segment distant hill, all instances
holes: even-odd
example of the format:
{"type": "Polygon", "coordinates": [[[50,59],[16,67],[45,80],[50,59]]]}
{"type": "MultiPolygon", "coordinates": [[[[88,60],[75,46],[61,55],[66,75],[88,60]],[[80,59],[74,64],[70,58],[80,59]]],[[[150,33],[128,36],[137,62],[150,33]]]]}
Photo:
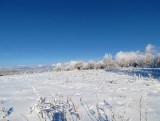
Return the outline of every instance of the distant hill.
{"type": "Polygon", "coordinates": [[[20,65],[18,66],[4,67],[0,67],[0,76],[7,75],[19,74],[26,73],[30,73],[39,72],[48,71],[52,70],[52,67],[49,65],[40,65],[30,66],[20,65]]]}

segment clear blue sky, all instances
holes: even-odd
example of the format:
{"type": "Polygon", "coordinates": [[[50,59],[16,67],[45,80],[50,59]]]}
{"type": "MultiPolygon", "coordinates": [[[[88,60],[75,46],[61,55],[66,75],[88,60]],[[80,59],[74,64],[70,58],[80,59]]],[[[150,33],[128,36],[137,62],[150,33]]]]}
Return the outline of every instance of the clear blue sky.
{"type": "Polygon", "coordinates": [[[160,48],[160,4],[159,0],[149,0],[151,1],[143,0],[96,0],[98,1],[90,0],[72,0],[74,1],[66,0],[65,1],[59,0],[0,0],[0,66],[24,65],[45,64],[49,64],[63,61],[76,60],[101,59],[105,53],[109,53],[115,55],[116,52],[121,50],[125,51],[138,50],[143,50],[148,43],[152,43],[160,48]]]}

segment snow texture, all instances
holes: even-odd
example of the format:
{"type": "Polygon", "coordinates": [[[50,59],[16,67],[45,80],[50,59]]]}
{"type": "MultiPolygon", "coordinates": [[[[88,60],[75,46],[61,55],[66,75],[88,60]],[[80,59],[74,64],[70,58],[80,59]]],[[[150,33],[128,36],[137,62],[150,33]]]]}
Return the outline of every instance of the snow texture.
{"type": "MultiPolygon", "coordinates": [[[[56,98],[58,94],[68,98],[66,98],[62,99],[63,103],[69,98],[74,102],[74,106],[71,106],[71,108],[75,107],[76,110],[80,121],[98,121],[96,120],[105,121],[109,121],[113,120],[120,121],[159,121],[160,117],[160,80],[151,78],[152,77],[145,78],[140,76],[132,75],[127,75],[122,73],[118,73],[110,72],[102,70],[77,70],[69,71],[51,72],[37,73],[31,74],[0,76],[0,108],[6,110],[0,113],[0,121],[7,121],[5,120],[14,121],[43,121],[43,120],[38,113],[30,113],[32,107],[37,106],[37,99],[39,99],[38,101],[43,102],[44,99],[49,100],[53,104],[54,100],[51,99],[60,99],[56,98]],[[7,111],[7,115],[3,116],[7,111]]],[[[45,103],[40,103],[43,108],[41,109],[47,109],[42,106],[46,106],[46,100],[45,103]]],[[[54,111],[54,116],[58,116],[61,114],[59,112],[55,113],[54,111]]],[[[72,117],[68,117],[68,119],[72,119],[72,117]]]]}

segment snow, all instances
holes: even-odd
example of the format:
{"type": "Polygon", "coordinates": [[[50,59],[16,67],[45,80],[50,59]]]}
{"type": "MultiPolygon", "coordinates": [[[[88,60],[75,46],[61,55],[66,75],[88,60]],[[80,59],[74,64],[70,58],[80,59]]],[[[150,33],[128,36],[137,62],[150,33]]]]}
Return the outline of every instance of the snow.
{"type": "MultiPolygon", "coordinates": [[[[103,70],[75,70],[71,71],[48,72],[29,74],[16,75],[12,75],[4,76],[0,77],[0,108],[4,107],[9,110],[13,107],[13,111],[8,115],[7,119],[11,121],[26,121],[27,118],[30,121],[38,121],[40,120],[38,116],[33,114],[29,114],[29,109],[35,102],[39,97],[51,98],[57,94],[60,94],[71,98],[74,102],[80,115],[80,120],[90,121],[91,119],[87,114],[85,110],[87,105],[92,113],[98,111],[96,110],[97,100],[99,106],[105,110],[109,120],[113,119],[111,114],[112,114],[108,107],[108,106],[112,107],[114,113],[117,119],[117,121],[122,119],[117,117],[123,117],[125,121],[128,120],[132,121],[136,121],[140,120],[140,111],[141,113],[141,120],[144,121],[147,116],[147,121],[159,121],[160,117],[160,83],[158,79],[139,77],[141,76],[126,75],[122,73],[107,72],[103,70]],[[141,96],[142,97],[141,104],[140,102],[141,96]],[[83,101],[83,105],[81,104],[83,101]],[[146,116],[145,111],[147,114],[146,116]]],[[[0,115],[0,121],[6,121],[6,119],[2,119],[3,112],[1,110],[0,115]]]]}

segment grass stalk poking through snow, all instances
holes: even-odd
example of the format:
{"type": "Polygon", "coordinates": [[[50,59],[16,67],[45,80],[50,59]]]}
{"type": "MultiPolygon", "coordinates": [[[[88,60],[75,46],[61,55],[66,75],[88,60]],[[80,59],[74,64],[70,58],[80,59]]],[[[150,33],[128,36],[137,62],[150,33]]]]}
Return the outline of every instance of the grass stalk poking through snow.
{"type": "Polygon", "coordinates": [[[140,98],[140,121],[142,120],[142,95],[140,98]]]}

